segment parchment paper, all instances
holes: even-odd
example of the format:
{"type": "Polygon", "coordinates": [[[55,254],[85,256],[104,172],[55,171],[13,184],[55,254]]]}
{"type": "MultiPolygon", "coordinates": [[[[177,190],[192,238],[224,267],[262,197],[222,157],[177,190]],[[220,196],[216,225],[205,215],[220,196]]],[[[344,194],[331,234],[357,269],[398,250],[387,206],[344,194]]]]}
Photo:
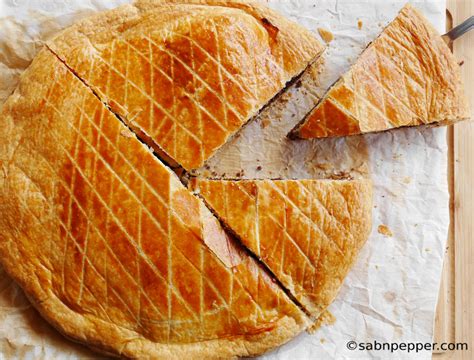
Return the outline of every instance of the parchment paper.
{"type": "MultiPolygon", "coordinates": [[[[356,264],[346,279],[340,294],[329,309],[336,319],[335,324],[324,326],[313,335],[305,333],[264,357],[270,359],[329,359],[334,358],[427,359],[432,356],[428,351],[416,353],[376,351],[372,352],[351,351],[346,348],[347,341],[368,342],[431,342],[434,316],[449,222],[446,129],[404,129],[385,133],[334,140],[304,141],[289,141],[284,137],[328,86],[353,63],[362,50],[396,14],[403,5],[400,1],[350,0],[269,0],[270,5],[311,30],[318,36],[317,28],[327,28],[336,38],[328,45],[319,87],[308,86],[304,79],[294,85],[284,98],[247,126],[197,173],[215,177],[274,178],[370,176],[374,183],[373,231],[356,264]],[[378,225],[386,225],[393,235],[388,236],[378,232],[378,225]],[[362,28],[358,29],[358,20],[362,20],[362,28]]],[[[0,103],[8,96],[17,84],[18,77],[45,40],[60,29],[91,13],[116,6],[127,1],[88,0],[0,0],[0,103]]],[[[89,358],[98,356],[81,346],[64,339],[31,308],[20,289],[0,270],[0,358],[89,358]]],[[[413,1],[442,33],[445,26],[445,0],[413,1]]]]}

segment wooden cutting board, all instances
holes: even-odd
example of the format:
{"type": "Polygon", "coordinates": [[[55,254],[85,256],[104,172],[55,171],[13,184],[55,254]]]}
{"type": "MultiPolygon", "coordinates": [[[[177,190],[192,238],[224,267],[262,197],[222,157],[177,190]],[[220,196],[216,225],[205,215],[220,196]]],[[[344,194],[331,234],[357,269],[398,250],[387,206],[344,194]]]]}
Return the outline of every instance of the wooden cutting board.
{"type": "MultiPolygon", "coordinates": [[[[464,122],[448,128],[448,134],[449,156],[448,167],[450,194],[450,210],[451,220],[435,322],[434,335],[434,342],[467,342],[469,351],[456,351],[434,352],[433,360],[458,359],[469,360],[474,358],[474,246],[473,240],[474,228],[474,122],[464,122]]],[[[471,114],[474,115],[474,30],[455,41],[453,50],[457,58],[464,62],[461,68],[464,81],[471,108],[471,114]]],[[[447,0],[447,23],[448,29],[460,23],[470,16],[474,14],[474,0],[447,0]]]]}

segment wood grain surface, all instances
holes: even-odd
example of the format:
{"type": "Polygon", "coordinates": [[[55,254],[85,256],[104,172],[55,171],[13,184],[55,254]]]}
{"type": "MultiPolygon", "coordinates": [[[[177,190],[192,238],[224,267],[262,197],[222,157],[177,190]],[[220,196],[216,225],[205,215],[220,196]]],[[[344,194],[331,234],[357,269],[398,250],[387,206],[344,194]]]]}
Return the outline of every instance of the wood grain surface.
{"type": "MultiPolygon", "coordinates": [[[[451,127],[448,132],[449,154],[449,179],[451,198],[451,222],[447,247],[435,323],[434,342],[466,342],[470,348],[466,351],[453,351],[435,352],[433,356],[434,360],[455,359],[472,359],[474,355],[474,248],[472,240],[474,229],[474,194],[472,190],[474,183],[473,179],[474,173],[474,122],[463,122],[451,127]]],[[[454,43],[453,50],[458,59],[463,62],[461,67],[467,94],[470,100],[471,114],[474,114],[474,30],[459,39],[454,43]]],[[[468,17],[474,15],[474,0],[447,0],[448,27],[452,24],[457,25],[468,17]]]]}

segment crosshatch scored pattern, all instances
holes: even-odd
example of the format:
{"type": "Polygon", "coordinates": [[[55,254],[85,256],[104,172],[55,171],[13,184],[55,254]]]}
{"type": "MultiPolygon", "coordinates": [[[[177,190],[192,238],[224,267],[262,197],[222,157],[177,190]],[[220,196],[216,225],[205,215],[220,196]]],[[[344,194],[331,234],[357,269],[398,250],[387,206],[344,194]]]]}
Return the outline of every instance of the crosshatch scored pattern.
{"type": "Polygon", "coordinates": [[[245,245],[261,258],[278,278],[315,317],[320,316],[322,311],[331,303],[336,293],[332,290],[339,287],[348,271],[353,260],[364,243],[370,230],[371,185],[369,180],[339,181],[311,180],[255,180],[227,181],[198,179],[193,186],[214,210],[237,235],[245,245]]]}
{"type": "Polygon", "coordinates": [[[153,11],[144,18],[144,32],[138,35],[135,28],[121,30],[114,40],[108,43],[95,44],[95,39],[81,42],[79,47],[63,48],[61,41],[68,38],[68,34],[59,37],[48,46],[62,59],[111,106],[112,110],[122,116],[133,128],[153,139],[154,144],[187,170],[199,167],[243,125],[283,88],[286,82],[303,70],[323,49],[316,40],[302,37],[299,41],[307,42],[299,49],[294,41],[275,40],[268,30],[253,17],[238,9],[219,8],[218,14],[201,14],[201,8],[197,7],[196,13],[169,11],[176,16],[169,19],[168,10],[153,11]],[[166,19],[155,29],[148,29],[145,24],[158,15],[166,19]]]}
{"type": "Polygon", "coordinates": [[[454,121],[468,117],[468,109],[463,93],[459,75],[458,65],[439,36],[415,9],[406,5],[400,13],[367,48],[352,67],[329,91],[297,131],[302,138],[341,136],[367,132],[387,130],[394,127],[413,126],[443,121],[454,121]]]}
{"type": "Polygon", "coordinates": [[[247,250],[226,232],[201,199],[193,195],[135,134],[156,150],[164,151],[187,169],[199,166],[293,78],[319,56],[323,48],[309,33],[269,12],[269,20],[253,7],[245,11],[220,7],[209,13],[207,7],[174,8],[141,14],[126,6],[105,14],[115,27],[108,35],[99,31],[93,40],[74,25],[44,47],[22,77],[20,85],[4,106],[5,130],[0,136],[0,162],[4,176],[0,178],[0,235],[0,255],[6,270],[16,279],[46,318],[66,335],[103,350],[135,357],[142,355],[216,354],[232,356],[259,354],[292,338],[314,321],[334,298],[348,269],[367,234],[353,227],[353,218],[371,213],[358,207],[371,204],[367,199],[355,199],[355,206],[363,215],[351,213],[349,200],[337,190],[330,196],[309,183],[268,181],[257,191],[255,235],[258,245],[247,250]],[[264,260],[276,277],[272,279],[266,267],[250,255],[252,251],[264,260]],[[130,10],[131,20],[125,16],[117,25],[113,17],[130,10]],[[342,236],[348,240],[340,242],[331,239],[342,236]],[[353,232],[362,236],[355,240],[353,232]]]}
{"type": "Polygon", "coordinates": [[[40,104],[26,104],[12,100],[5,104],[7,125],[5,136],[17,139],[14,146],[1,152],[8,177],[2,178],[2,188],[10,190],[8,194],[2,193],[2,201],[22,213],[23,222],[14,228],[8,215],[1,219],[3,229],[22,229],[26,236],[17,236],[17,241],[2,244],[2,251],[23,254],[31,253],[28,258],[37,260],[23,265],[30,268],[24,276],[36,275],[45,289],[38,290],[44,295],[50,291],[70,308],[86,317],[95,317],[135,332],[153,341],[168,343],[207,340],[231,336],[250,336],[275,327],[280,319],[288,316],[303,324],[302,314],[253,259],[244,254],[227,237],[228,252],[237,259],[231,267],[226,266],[205,243],[203,216],[213,217],[208,211],[150,151],[50,52],[44,49],[30,67],[26,76],[45,66],[49,68],[42,76],[30,79],[25,96],[30,89],[43,94],[40,104]],[[31,116],[19,119],[12,116],[23,106],[30,107],[31,116]],[[27,238],[39,239],[46,235],[47,244],[39,240],[32,246],[22,242],[27,238]],[[33,198],[35,206],[20,206],[27,200],[29,204],[33,198]]]}

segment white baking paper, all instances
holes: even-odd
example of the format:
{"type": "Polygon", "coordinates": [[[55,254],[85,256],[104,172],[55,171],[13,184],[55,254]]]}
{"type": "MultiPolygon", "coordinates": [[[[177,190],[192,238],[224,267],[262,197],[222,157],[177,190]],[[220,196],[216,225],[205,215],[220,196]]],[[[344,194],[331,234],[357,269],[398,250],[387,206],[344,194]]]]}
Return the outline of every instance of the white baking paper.
{"type": "MultiPolygon", "coordinates": [[[[425,359],[431,358],[430,352],[351,351],[346,348],[347,342],[431,342],[434,316],[449,222],[446,129],[403,129],[385,133],[339,139],[312,141],[288,141],[285,136],[328,86],[352,64],[360,52],[396,14],[404,3],[399,1],[356,0],[270,0],[269,5],[311,30],[318,36],[318,28],[329,29],[335,38],[328,46],[318,88],[306,86],[304,78],[301,86],[293,86],[285,98],[243,129],[236,138],[219,151],[199,173],[215,177],[274,178],[292,178],[370,176],[374,183],[373,231],[330,310],[336,319],[335,324],[324,326],[312,335],[305,333],[263,357],[267,359],[425,359]],[[394,236],[388,236],[378,233],[378,225],[386,225],[394,236]],[[362,28],[357,27],[360,19],[362,28]]],[[[60,29],[91,13],[114,7],[126,1],[88,0],[0,0],[0,102],[4,101],[17,84],[18,78],[44,41],[60,29]]],[[[86,358],[99,357],[90,351],[63,338],[33,311],[19,288],[0,270],[0,358],[86,358]]],[[[445,27],[445,0],[413,1],[441,33],[445,27]]]]}

